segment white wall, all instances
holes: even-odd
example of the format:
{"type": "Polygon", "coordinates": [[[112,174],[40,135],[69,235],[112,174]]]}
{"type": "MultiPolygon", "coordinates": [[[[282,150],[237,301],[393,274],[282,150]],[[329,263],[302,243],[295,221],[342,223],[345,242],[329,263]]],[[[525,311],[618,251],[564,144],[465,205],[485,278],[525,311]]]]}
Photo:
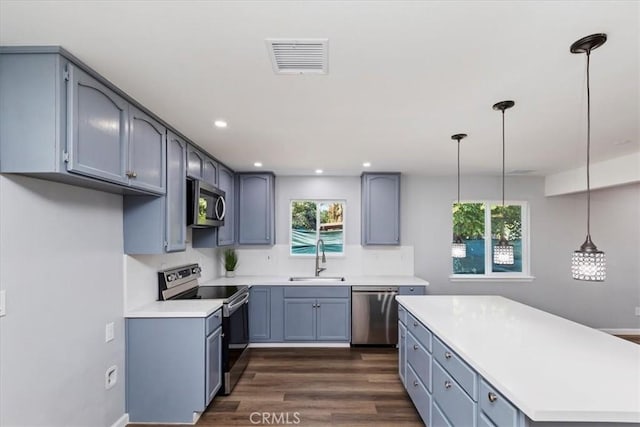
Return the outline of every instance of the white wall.
{"type": "Polygon", "coordinates": [[[125,311],[141,306],[158,299],[158,280],[157,271],[191,263],[199,263],[202,269],[201,283],[205,281],[220,277],[221,266],[220,249],[194,249],[191,245],[191,231],[188,230],[186,251],[159,255],[124,255],[125,276],[125,311]]]}
{"type": "Polygon", "coordinates": [[[0,288],[5,289],[7,298],[7,315],[0,318],[0,426],[110,426],[122,416],[125,410],[124,353],[122,230],[122,196],[24,177],[0,175],[0,288]],[[113,389],[106,390],[104,384],[105,371],[114,364],[119,367],[119,380],[113,389]],[[107,322],[115,322],[115,340],[105,344],[105,326],[107,322]]]}
{"type": "MultiPolygon", "coordinates": [[[[452,234],[451,205],[456,197],[456,178],[403,176],[402,218],[403,222],[402,242],[414,246],[415,274],[431,282],[427,293],[434,294],[499,294],[590,326],[601,328],[640,328],[640,318],[634,315],[635,306],[640,306],[640,185],[635,184],[599,190],[592,192],[592,236],[597,246],[607,254],[607,280],[599,284],[572,280],[570,270],[571,254],[584,242],[586,225],[586,197],[585,193],[553,197],[544,197],[544,179],[533,177],[507,177],[506,192],[508,200],[528,200],[530,207],[531,251],[532,282],[452,282],[448,279],[451,272],[450,243],[452,234]]],[[[501,189],[500,177],[468,177],[462,176],[462,199],[500,198],[501,189]]]]}
{"type": "Polygon", "coordinates": [[[413,247],[405,245],[400,247],[364,247],[360,246],[361,227],[361,186],[359,177],[289,176],[277,176],[276,181],[276,245],[272,247],[243,248],[238,250],[239,260],[237,275],[303,275],[310,276],[314,274],[315,260],[313,256],[307,257],[293,256],[289,255],[290,228],[290,200],[312,199],[345,200],[345,255],[340,257],[334,256],[328,257],[327,262],[324,266],[328,269],[321,274],[326,276],[395,275],[412,275],[414,263],[413,258],[413,247]]]}

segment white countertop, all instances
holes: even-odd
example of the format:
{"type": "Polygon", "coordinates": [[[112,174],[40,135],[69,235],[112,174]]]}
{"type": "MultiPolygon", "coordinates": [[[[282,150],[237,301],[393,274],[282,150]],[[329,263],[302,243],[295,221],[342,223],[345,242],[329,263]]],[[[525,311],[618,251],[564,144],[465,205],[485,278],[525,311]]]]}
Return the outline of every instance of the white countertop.
{"type": "Polygon", "coordinates": [[[156,301],[134,309],[129,311],[125,314],[125,318],[163,318],[186,317],[206,317],[222,307],[223,299],[196,299],[194,300],[183,300],[161,301],[156,301]]]}
{"type": "Polygon", "coordinates": [[[532,420],[537,421],[615,422],[640,422],[640,346],[557,316],[499,296],[401,296],[396,299],[410,312],[532,420]]]}
{"type": "Polygon", "coordinates": [[[302,286],[348,286],[371,285],[402,286],[428,286],[429,282],[414,276],[345,276],[345,281],[294,281],[296,282],[289,281],[289,276],[237,276],[233,278],[221,278],[201,283],[200,286],[245,285],[302,286]]]}

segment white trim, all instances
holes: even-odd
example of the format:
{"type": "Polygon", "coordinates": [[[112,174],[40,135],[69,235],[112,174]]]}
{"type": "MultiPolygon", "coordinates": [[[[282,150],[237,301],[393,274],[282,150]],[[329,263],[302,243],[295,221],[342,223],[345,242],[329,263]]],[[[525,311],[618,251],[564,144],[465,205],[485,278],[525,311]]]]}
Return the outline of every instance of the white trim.
{"type": "Polygon", "coordinates": [[[113,427],[126,427],[129,422],[129,414],[127,413],[125,413],[114,423],[110,426],[113,427]]]}
{"type": "Polygon", "coordinates": [[[346,348],[350,347],[350,343],[329,343],[331,342],[323,343],[297,343],[280,342],[276,343],[250,343],[249,347],[252,348],[306,348],[304,347],[313,348],[346,348]]]}
{"type": "Polygon", "coordinates": [[[599,330],[606,333],[614,335],[636,335],[640,336],[640,328],[635,329],[633,328],[622,328],[618,329],[614,328],[600,328],[599,330]]]}
{"type": "MultiPolygon", "coordinates": [[[[640,182],[640,151],[627,155],[591,164],[591,190],[640,182]]],[[[586,191],[586,166],[545,176],[545,196],[555,196],[576,193],[586,191]]]]}
{"type": "Polygon", "coordinates": [[[535,276],[527,275],[520,275],[516,276],[512,275],[485,275],[477,274],[479,275],[465,274],[451,274],[449,278],[451,282],[485,282],[489,281],[500,282],[531,282],[535,280],[535,276]]]}

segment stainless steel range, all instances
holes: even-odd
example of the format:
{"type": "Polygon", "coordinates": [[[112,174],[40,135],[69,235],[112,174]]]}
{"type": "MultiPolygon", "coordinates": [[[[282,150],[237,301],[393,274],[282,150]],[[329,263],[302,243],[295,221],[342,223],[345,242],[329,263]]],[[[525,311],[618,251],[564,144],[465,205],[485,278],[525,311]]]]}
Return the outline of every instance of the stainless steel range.
{"type": "Polygon", "coordinates": [[[224,394],[229,394],[237,382],[247,365],[249,349],[248,312],[249,295],[247,286],[199,286],[198,280],[201,275],[201,269],[198,264],[191,264],[160,271],[158,275],[159,283],[159,300],[200,299],[223,299],[222,314],[222,358],[223,384],[221,389],[224,394]]]}

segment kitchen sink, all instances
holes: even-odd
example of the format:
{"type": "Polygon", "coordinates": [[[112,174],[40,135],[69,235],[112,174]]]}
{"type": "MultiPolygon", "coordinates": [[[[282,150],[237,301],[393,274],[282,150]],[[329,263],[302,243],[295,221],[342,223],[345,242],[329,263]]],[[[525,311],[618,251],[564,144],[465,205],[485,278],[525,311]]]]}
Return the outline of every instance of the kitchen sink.
{"type": "Polygon", "coordinates": [[[316,276],[298,276],[294,277],[290,277],[288,281],[297,282],[328,282],[345,281],[344,277],[317,276],[316,276]]]}

